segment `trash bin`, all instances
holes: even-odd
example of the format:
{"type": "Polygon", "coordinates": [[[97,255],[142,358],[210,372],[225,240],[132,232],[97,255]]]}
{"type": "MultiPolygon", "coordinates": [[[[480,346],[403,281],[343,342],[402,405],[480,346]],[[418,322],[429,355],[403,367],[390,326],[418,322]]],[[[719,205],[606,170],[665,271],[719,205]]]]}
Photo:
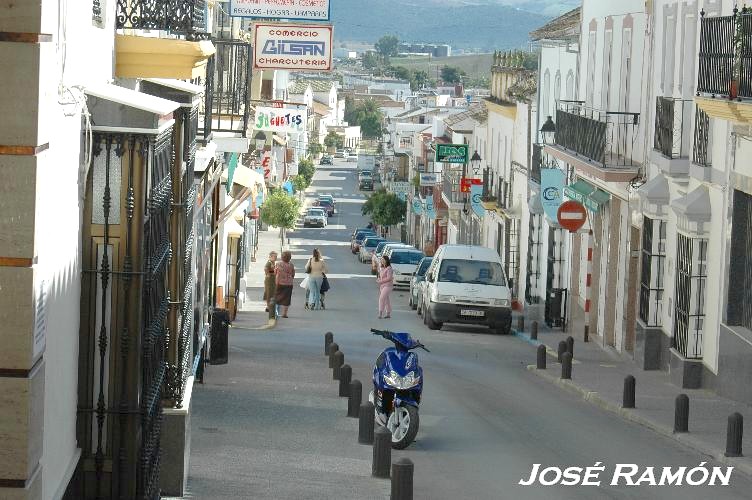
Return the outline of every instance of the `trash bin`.
{"type": "Polygon", "coordinates": [[[228,364],[228,328],[230,324],[230,318],[229,311],[225,309],[214,309],[211,318],[209,360],[212,365],[223,364],[228,364]]]}
{"type": "Polygon", "coordinates": [[[547,295],[545,306],[545,323],[550,327],[562,327],[564,318],[563,316],[564,310],[563,300],[565,297],[565,289],[559,288],[553,288],[547,295]]]}

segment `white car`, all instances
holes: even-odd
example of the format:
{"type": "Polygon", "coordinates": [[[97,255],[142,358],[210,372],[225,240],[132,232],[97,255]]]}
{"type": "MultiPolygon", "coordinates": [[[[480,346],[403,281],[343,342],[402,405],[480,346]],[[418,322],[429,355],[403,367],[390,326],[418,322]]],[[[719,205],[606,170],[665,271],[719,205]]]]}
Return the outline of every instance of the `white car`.
{"type": "Polygon", "coordinates": [[[309,208],[307,212],[304,217],[303,224],[304,227],[320,227],[325,228],[328,224],[328,219],[326,213],[323,209],[309,208]]]}
{"type": "Polygon", "coordinates": [[[389,242],[383,243],[384,244],[379,244],[376,248],[372,256],[372,274],[378,275],[380,268],[380,260],[384,253],[389,249],[393,247],[402,247],[414,249],[413,246],[397,242],[389,242]]]}
{"type": "Polygon", "coordinates": [[[417,270],[417,266],[425,256],[423,252],[415,248],[391,247],[383,254],[389,258],[391,266],[393,270],[393,283],[394,287],[410,287],[410,283],[417,270]]]}
{"type": "Polygon", "coordinates": [[[386,240],[384,238],[377,236],[369,236],[362,241],[364,242],[360,245],[359,252],[359,259],[361,263],[367,263],[371,262],[374,252],[379,243],[386,240]]]}
{"type": "Polygon", "coordinates": [[[484,325],[501,334],[509,334],[511,330],[512,311],[511,306],[511,294],[500,257],[496,251],[487,247],[464,245],[442,245],[437,251],[426,274],[426,278],[419,305],[422,310],[424,322],[429,329],[436,330],[441,329],[444,323],[458,323],[484,325]]]}

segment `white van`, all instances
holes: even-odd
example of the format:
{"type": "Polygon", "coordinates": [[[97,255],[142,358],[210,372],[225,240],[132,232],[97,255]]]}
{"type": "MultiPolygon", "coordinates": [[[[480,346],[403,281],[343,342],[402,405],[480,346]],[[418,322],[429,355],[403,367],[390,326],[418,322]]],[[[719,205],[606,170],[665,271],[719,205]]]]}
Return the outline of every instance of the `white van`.
{"type": "Polygon", "coordinates": [[[503,268],[501,258],[495,250],[481,246],[459,245],[442,245],[437,251],[426,274],[423,317],[426,325],[433,330],[440,329],[444,323],[457,323],[486,325],[499,334],[509,334],[511,330],[512,311],[511,306],[511,294],[503,268]]]}

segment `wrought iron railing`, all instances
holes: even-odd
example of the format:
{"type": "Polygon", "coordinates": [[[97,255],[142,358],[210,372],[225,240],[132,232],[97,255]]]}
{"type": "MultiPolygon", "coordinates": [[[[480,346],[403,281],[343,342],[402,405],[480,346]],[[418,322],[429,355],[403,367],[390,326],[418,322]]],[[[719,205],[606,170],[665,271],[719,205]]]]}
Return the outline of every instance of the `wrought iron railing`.
{"type": "Polygon", "coordinates": [[[241,133],[242,137],[246,137],[249,125],[250,109],[250,92],[252,53],[252,48],[250,44],[241,41],[231,40],[214,40],[216,53],[208,59],[205,93],[204,118],[203,126],[205,138],[210,136],[212,132],[228,132],[241,133]]]}
{"type": "Polygon", "coordinates": [[[693,158],[693,163],[705,167],[710,167],[712,157],[711,152],[710,135],[710,120],[708,115],[703,110],[696,106],[695,117],[694,139],[693,158]]]}
{"type": "Polygon", "coordinates": [[[173,34],[184,36],[189,40],[208,39],[209,35],[207,27],[207,0],[117,0],[116,7],[116,29],[138,29],[167,31],[173,34]]]}
{"type": "Polygon", "coordinates": [[[555,143],[560,146],[587,159],[600,164],[605,167],[620,168],[634,166],[638,163],[634,153],[634,147],[637,141],[637,129],[639,121],[639,113],[603,111],[585,106],[581,102],[565,101],[560,101],[557,111],[555,143]]]}
{"type": "Polygon", "coordinates": [[[458,171],[447,171],[443,172],[442,192],[451,203],[463,203],[465,197],[465,193],[462,193],[460,184],[462,175],[462,171],[456,170],[458,171]]]}
{"type": "Polygon", "coordinates": [[[668,158],[672,159],[688,157],[689,149],[688,132],[689,119],[691,115],[691,100],[678,99],[658,96],[656,100],[656,111],[654,141],[654,148],[668,158]]]}
{"type": "Polygon", "coordinates": [[[730,16],[706,17],[702,10],[699,57],[697,93],[741,98],[752,98],[752,11],[745,9],[741,11],[734,9],[734,14],[730,16]]]}

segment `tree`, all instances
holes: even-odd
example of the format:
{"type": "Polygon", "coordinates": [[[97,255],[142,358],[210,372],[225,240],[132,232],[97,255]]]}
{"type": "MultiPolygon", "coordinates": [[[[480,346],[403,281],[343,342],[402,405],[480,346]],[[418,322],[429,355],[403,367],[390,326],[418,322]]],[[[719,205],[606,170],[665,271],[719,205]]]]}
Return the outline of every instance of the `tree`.
{"type": "Polygon", "coordinates": [[[413,72],[411,83],[411,90],[420,90],[428,84],[429,80],[429,76],[427,71],[423,70],[417,70],[413,72]]]}
{"type": "Polygon", "coordinates": [[[314,163],[310,160],[304,160],[299,161],[298,166],[298,176],[301,176],[306,179],[307,183],[306,187],[311,183],[313,176],[315,172],[315,167],[314,163]]]}
{"type": "Polygon", "coordinates": [[[362,135],[366,139],[381,138],[383,130],[383,115],[376,101],[372,99],[367,99],[356,104],[350,99],[348,107],[348,101],[346,101],[346,106],[345,117],[350,125],[360,126],[362,135]]]}
{"type": "Polygon", "coordinates": [[[406,214],[406,202],[402,201],[396,194],[388,192],[382,189],[376,192],[367,199],[362,208],[362,215],[370,215],[373,222],[380,226],[389,227],[404,222],[406,214]]]}
{"type": "Polygon", "coordinates": [[[335,148],[339,149],[343,147],[344,143],[344,138],[333,131],[330,131],[324,139],[324,143],[327,148],[335,148]]]}
{"type": "Polygon", "coordinates": [[[295,197],[289,195],[282,190],[276,190],[269,195],[261,209],[260,217],[263,222],[269,226],[279,227],[280,231],[281,250],[284,245],[285,230],[294,228],[298,218],[300,206],[300,201],[295,197]]]}
{"type": "Polygon", "coordinates": [[[309,143],[308,148],[308,154],[314,157],[318,155],[323,152],[323,148],[321,144],[316,141],[314,141],[309,143]]]}
{"type": "Polygon", "coordinates": [[[412,81],[413,77],[413,73],[412,70],[403,66],[392,67],[392,70],[394,77],[403,80],[412,81]]]}
{"type": "Polygon", "coordinates": [[[300,174],[292,178],[293,186],[296,192],[301,192],[305,190],[310,184],[309,180],[304,176],[300,174]]]}
{"type": "Polygon", "coordinates": [[[366,52],[363,56],[363,67],[367,69],[373,69],[378,68],[381,64],[381,58],[377,53],[373,52],[366,52]]]}
{"type": "Polygon", "coordinates": [[[375,45],[375,49],[382,57],[386,62],[391,57],[396,56],[398,53],[399,40],[397,36],[393,35],[385,35],[378,40],[375,45]]]}
{"type": "Polygon", "coordinates": [[[441,69],[441,78],[445,83],[454,84],[460,83],[462,77],[466,76],[466,73],[458,67],[448,66],[443,66],[441,69]]]}

